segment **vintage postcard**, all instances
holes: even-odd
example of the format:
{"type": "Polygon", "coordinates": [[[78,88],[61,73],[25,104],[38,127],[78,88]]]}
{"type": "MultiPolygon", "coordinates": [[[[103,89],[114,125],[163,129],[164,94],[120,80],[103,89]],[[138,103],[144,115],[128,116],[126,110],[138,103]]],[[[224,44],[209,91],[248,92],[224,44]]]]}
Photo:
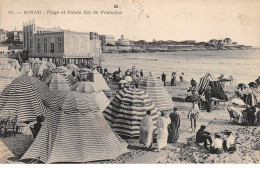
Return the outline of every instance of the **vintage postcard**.
{"type": "Polygon", "coordinates": [[[0,0],[0,164],[132,164],[260,164],[260,8],[260,0],[97,0],[0,0]]]}

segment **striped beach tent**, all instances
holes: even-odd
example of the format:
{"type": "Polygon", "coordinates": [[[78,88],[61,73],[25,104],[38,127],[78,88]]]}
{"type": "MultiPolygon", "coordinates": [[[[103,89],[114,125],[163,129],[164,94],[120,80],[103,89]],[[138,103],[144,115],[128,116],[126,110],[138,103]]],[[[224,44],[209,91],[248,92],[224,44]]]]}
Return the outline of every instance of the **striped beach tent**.
{"type": "MultiPolygon", "coordinates": [[[[62,104],[59,109],[53,110],[51,109],[47,111],[46,117],[41,129],[35,140],[28,150],[21,159],[31,159],[37,157],[42,161],[46,163],[67,162],[84,162],[115,159],[120,155],[129,152],[127,148],[127,143],[122,140],[119,136],[117,136],[108,124],[92,98],[88,94],[74,91],[68,93],[64,91],[60,93],[66,93],[66,97],[63,99],[62,104]]],[[[55,105],[58,100],[54,99],[49,105],[55,105]]]]}
{"type": "Polygon", "coordinates": [[[172,99],[172,98],[168,93],[162,83],[158,78],[154,77],[151,75],[148,76],[140,78],[138,82],[138,87],[146,92],[151,99],[152,101],[155,105],[160,111],[165,110],[169,110],[173,109],[174,105],[172,99]]]}
{"type": "Polygon", "coordinates": [[[204,89],[209,85],[209,81],[217,81],[217,80],[212,73],[208,72],[210,73],[208,73],[203,77],[200,79],[200,84],[199,82],[198,89],[201,90],[199,89],[204,89]]]}
{"type": "Polygon", "coordinates": [[[48,77],[45,82],[48,84],[49,84],[49,88],[51,91],[56,90],[70,90],[71,86],[71,84],[64,72],[63,72],[56,68],[52,72],[48,77]]]}
{"type": "Polygon", "coordinates": [[[10,158],[15,157],[13,153],[9,150],[5,144],[0,140],[0,164],[3,164],[8,163],[8,158],[10,158]]]}
{"type": "Polygon", "coordinates": [[[118,92],[114,98],[103,112],[103,114],[110,125],[114,131],[118,133],[120,135],[128,137],[138,137],[139,135],[140,129],[140,125],[142,118],[146,115],[146,111],[151,110],[151,114],[153,117],[154,125],[156,125],[156,121],[159,116],[159,114],[158,110],[155,106],[154,104],[148,96],[143,90],[135,88],[124,88],[118,92]]]}
{"type": "Polygon", "coordinates": [[[45,114],[46,111],[44,106],[35,88],[30,83],[21,81],[23,82],[13,83],[12,83],[5,88],[2,92],[0,96],[0,116],[3,116],[4,112],[12,112],[12,116],[17,116],[17,120],[24,122],[28,122],[36,120],[36,117],[39,115],[45,114]]]}
{"type": "Polygon", "coordinates": [[[50,93],[50,90],[48,86],[45,82],[42,82],[38,79],[34,77],[30,76],[21,76],[19,77],[14,80],[13,79],[13,83],[17,83],[22,81],[27,82],[33,85],[36,89],[38,93],[41,98],[42,99],[46,98],[50,93]]]}
{"type": "Polygon", "coordinates": [[[103,75],[98,72],[97,69],[94,69],[92,72],[88,73],[87,79],[90,81],[95,83],[97,87],[103,90],[109,91],[110,89],[108,85],[107,84],[107,83],[103,77],[103,75]]]}
{"type": "Polygon", "coordinates": [[[72,86],[71,90],[74,91],[83,92],[88,94],[93,95],[93,98],[99,107],[101,112],[108,106],[110,102],[109,100],[101,89],[98,89],[93,82],[79,82],[72,86]]]}
{"type": "Polygon", "coordinates": [[[215,78],[213,74],[209,72],[205,76],[201,78],[198,88],[200,94],[202,94],[202,93],[209,85],[211,88],[211,97],[217,98],[218,99],[227,101],[228,99],[226,95],[222,85],[221,86],[221,82],[217,79],[215,78]]]}
{"type": "Polygon", "coordinates": [[[210,80],[209,85],[211,88],[211,96],[218,99],[227,101],[228,100],[227,96],[224,91],[223,86],[222,86],[220,81],[211,81],[210,80]]]}

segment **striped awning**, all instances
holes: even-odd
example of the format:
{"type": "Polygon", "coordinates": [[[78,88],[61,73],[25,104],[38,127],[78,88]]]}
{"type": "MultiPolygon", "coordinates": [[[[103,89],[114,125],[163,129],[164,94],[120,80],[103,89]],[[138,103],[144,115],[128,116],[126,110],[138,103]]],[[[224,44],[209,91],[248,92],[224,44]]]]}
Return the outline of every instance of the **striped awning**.
{"type": "Polygon", "coordinates": [[[172,98],[168,93],[164,87],[161,81],[157,78],[150,75],[150,76],[143,77],[142,76],[138,82],[138,87],[146,92],[151,99],[152,101],[155,105],[160,111],[165,110],[169,110],[173,109],[174,105],[172,98]]]}
{"type": "Polygon", "coordinates": [[[208,73],[203,77],[200,79],[200,84],[199,82],[198,89],[201,90],[199,89],[204,89],[209,85],[209,81],[217,81],[217,80],[212,73],[208,72],[210,73],[208,73]]]}
{"type": "Polygon", "coordinates": [[[90,94],[94,97],[93,98],[97,104],[101,112],[108,106],[110,102],[108,98],[106,96],[102,90],[98,89],[95,85],[95,83],[91,82],[79,82],[74,85],[73,85],[71,89],[72,91],[76,91],[85,93],[90,94]]]}
{"type": "Polygon", "coordinates": [[[108,122],[115,132],[116,132],[121,135],[129,137],[138,137],[139,135],[140,129],[140,125],[142,118],[146,116],[146,111],[151,110],[151,115],[153,116],[154,126],[156,123],[156,121],[159,116],[159,114],[158,110],[155,106],[154,104],[148,96],[144,91],[140,89],[124,88],[118,92],[114,98],[108,106],[103,112],[103,114],[108,122]]]}
{"type": "Polygon", "coordinates": [[[0,164],[3,164],[8,163],[8,158],[10,158],[15,157],[13,153],[9,150],[5,144],[0,140],[0,164]]]}
{"type": "Polygon", "coordinates": [[[48,84],[49,84],[49,88],[51,91],[56,90],[70,90],[71,86],[71,84],[66,75],[61,73],[56,72],[56,68],[49,76],[46,80],[45,82],[48,84]]]}
{"type": "MultiPolygon", "coordinates": [[[[129,152],[127,148],[127,143],[122,140],[121,138],[116,135],[106,121],[103,115],[99,111],[98,107],[93,100],[88,94],[72,91],[70,92],[59,92],[67,94],[62,103],[61,110],[48,110],[46,116],[45,120],[40,131],[35,140],[28,150],[21,159],[26,159],[40,157],[40,160],[46,163],[65,162],[83,162],[115,159],[120,155],[129,152]]],[[[54,98],[49,105],[54,105],[61,99],[57,96],[57,100],[54,98]]]]}
{"type": "Polygon", "coordinates": [[[45,82],[42,82],[38,79],[34,77],[30,76],[21,76],[19,77],[14,80],[13,79],[13,83],[17,83],[23,81],[27,82],[33,85],[36,89],[38,93],[42,100],[43,99],[45,98],[50,94],[50,90],[48,86],[45,82]]]}
{"type": "Polygon", "coordinates": [[[0,96],[0,116],[6,116],[3,114],[7,111],[12,112],[12,116],[17,116],[18,121],[33,121],[37,119],[35,118],[39,115],[45,114],[46,111],[41,99],[36,90],[30,83],[21,81],[23,82],[13,83],[7,86],[2,92],[0,96]]]}

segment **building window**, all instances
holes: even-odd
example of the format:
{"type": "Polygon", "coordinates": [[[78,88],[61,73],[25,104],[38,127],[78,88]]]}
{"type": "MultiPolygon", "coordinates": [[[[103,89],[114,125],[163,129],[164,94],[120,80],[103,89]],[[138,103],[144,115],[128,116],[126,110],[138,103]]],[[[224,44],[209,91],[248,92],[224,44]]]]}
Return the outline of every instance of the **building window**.
{"type": "Polygon", "coordinates": [[[44,38],[44,53],[47,53],[47,38],[44,38]]]}
{"type": "Polygon", "coordinates": [[[54,53],[54,43],[51,43],[51,47],[50,52],[53,53],[54,53]]]}
{"type": "Polygon", "coordinates": [[[58,52],[62,52],[62,44],[60,43],[58,43],[58,52]]]}
{"type": "Polygon", "coordinates": [[[37,53],[40,53],[40,43],[37,43],[37,53]]]}
{"type": "Polygon", "coordinates": [[[61,42],[61,37],[58,37],[58,41],[61,42]]]}

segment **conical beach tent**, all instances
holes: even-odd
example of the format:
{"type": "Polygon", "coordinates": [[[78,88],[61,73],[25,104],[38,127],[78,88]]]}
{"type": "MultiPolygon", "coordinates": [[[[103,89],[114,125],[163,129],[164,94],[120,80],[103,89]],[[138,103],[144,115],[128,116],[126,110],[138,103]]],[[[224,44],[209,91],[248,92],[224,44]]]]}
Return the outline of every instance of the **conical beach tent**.
{"type": "Polygon", "coordinates": [[[51,91],[56,90],[70,90],[71,86],[71,84],[66,75],[58,69],[54,69],[56,70],[53,70],[51,74],[48,77],[45,82],[48,84],[49,84],[49,88],[51,91]]]}
{"type": "Polygon", "coordinates": [[[172,99],[172,98],[168,93],[162,84],[162,83],[158,78],[154,77],[151,75],[150,75],[146,77],[141,77],[139,81],[138,82],[138,87],[146,92],[151,99],[152,101],[155,105],[160,111],[165,110],[169,110],[173,109],[174,105],[172,99]]]}
{"type": "Polygon", "coordinates": [[[74,91],[83,92],[92,95],[94,96],[92,96],[95,101],[100,109],[101,112],[108,106],[110,102],[109,100],[101,89],[96,88],[94,83],[92,82],[79,82],[72,86],[71,90],[74,91]]]}
{"type": "Polygon", "coordinates": [[[106,91],[110,90],[110,89],[102,75],[103,74],[100,74],[95,68],[92,72],[88,73],[88,75],[87,79],[90,81],[95,83],[98,88],[104,90],[108,90],[106,91]]]}
{"type": "Polygon", "coordinates": [[[115,134],[106,121],[92,98],[88,94],[79,92],[72,91],[68,93],[66,92],[66,96],[63,100],[57,96],[60,99],[53,99],[50,104],[50,106],[57,105],[56,101],[62,100],[62,105],[60,105],[53,110],[50,108],[45,116],[46,118],[38,135],[33,143],[28,150],[23,156],[22,159],[26,159],[40,157],[40,160],[46,163],[65,162],[83,162],[112,159],[116,159],[120,155],[128,152],[127,145],[122,139],[115,134]]]}
{"type": "Polygon", "coordinates": [[[110,125],[117,133],[123,136],[132,137],[138,137],[140,132],[140,125],[142,118],[146,115],[146,111],[151,110],[151,115],[153,116],[154,126],[156,123],[156,121],[159,116],[159,114],[158,110],[155,106],[154,104],[145,92],[140,89],[124,88],[123,89],[119,91],[111,102],[108,106],[103,112],[103,114],[110,125]]]}
{"type": "Polygon", "coordinates": [[[12,116],[17,116],[17,119],[24,122],[37,120],[35,118],[39,115],[45,114],[45,108],[35,88],[30,83],[21,81],[23,82],[13,83],[7,86],[2,92],[0,96],[0,111],[0,116],[4,116],[5,115],[1,115],[2,114],[7,111],[12,112],[12,116]]]}
{"type": "Polygon", "coordinates": [[[17,83],[22,81],[27,82],[33,85],[36,89],[38,93],[41,98],[42,99],[46,98],[50,93],[50,91],[48,85],[44,82],[42,82],[38,79],[34,77],[30,76],[21,76],[19,77],[14,80],[13,79],[13,83],[17,83]]]}
{"type": "Polygon", "coordinates": [[[8,163],[8,158],[10,158],[15,157],[13,153],[9,150],[5,144],[0,140],[0,164],[3,164],[8,163]]]}

